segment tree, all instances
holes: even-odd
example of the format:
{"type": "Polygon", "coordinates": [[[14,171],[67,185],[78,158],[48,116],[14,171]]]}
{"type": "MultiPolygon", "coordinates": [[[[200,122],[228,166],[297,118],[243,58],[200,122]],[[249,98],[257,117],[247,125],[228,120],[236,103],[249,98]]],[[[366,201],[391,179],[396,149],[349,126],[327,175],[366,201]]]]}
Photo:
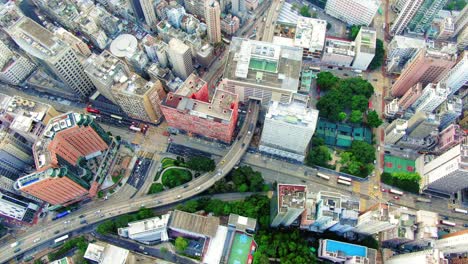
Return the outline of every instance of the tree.
{"type": "Polygon", "coordinates": [[[332,24],[328,22],[327,23],[326,29],[329,30],[332,28],[332,24]]]}
{"type": "Polygon", "coordinates": [[[349,121],[352,123],[356,123],[357,124],[362,122],[362,112],[358,110],[353,110],[350,115],[349,121]]]}
{"type": "Polygon", "coordinates": [[[249,188],[247,185],[248,184],[242,183],[244,184],[239,185],[237,190],[239,191],[237,192],[247,192],[249,188]]]}
{"type": "Polygon", "coordinates": [[[383,41],[377,38],[376,43],[375,55],[368,68],[369,70],[373,70],[377,69],[382,66],[384,57],[384,48],[383,41]]]}
{"type": "Polygon", "coordinates": [[[355,25],[353,25],[349,30],[348,38],[353,41],[354,41],[361,28],[361,26],[355,25]]]}
{"type": "Polygon", "coordinates": [[[346,120],[347,116],[348,115],[344,112],[340,112],[338,115],[338,121],[342,121],[346,120]]]}
{"type": "Polygon", "coordinates": [[[114,222],[110,220],[107,220],[105,221],[99,225],[98,226],[96,230],[98,234],[105,235],[114,232],[115,228],[115,226],[114,222]]]}
{"type": "Polygon", "coordinates": [[[137,215],[137,219],[140,220],[150,218],[155,216],[154,212],[150,209],[149,208],[141,207],[138,211],[136,217],[137,215]]]}
{"type": "Polygon", "coordinates": [[[328,162],[331,161],[331,155],[328,148],[325,146],[318,146],[316,147],[312,147],[312,148],[307,157],[306,161],[306,165],[311,166],[315,165],[325,167],[329,167],[328,162]]]}
{"type": "Polygon", "coordinates": [[[317,74],[317,84],[320,88],[322,90],[328,90],[334,87],[340,79],[329,72],[321,72],[317,74]]]}
{"type": "Polygon", "coordinates": [[[313,12],[311,16],[313,17],[311,18],[317,18],[318,16],[319,15],[315,12],[313,12]]]}
{"type": "Polygon", "coordinates": [[[301,7],[299,12],[301,16],[306,17],[311,17],[311,14],[310,14],[308,6],[305,6],[305,5],[301,7]]]}
{"type": "Polygon", "coordinates": [[[451,0],[447,2],[447,3],[443,9],[451,11],[455,10],[458,11],[462,10],[465,6],[467,2],[465,1],[467,0],[451,0]]]}
{"type": "Polygon", "coordinates": [[[175,247],[178,252],[182,252],[185,251],[188,246],[188,240],[183,237],[177,237],[175,241],[175,247]]]}
{"type": "Polygon", "coordinates": [[[206,157],[200,156],[194,156],[186,163],[187,167],[192,170],[204,172],[213,171],[216,167],[216,166],[215,162],[211,159],[206,157]]]}
{"type": "Polygon", "coordinates": [[[117,135],[116,138],[117,141],[121,141],[121,136],[119,135],[117,135]]]}
{"type": "Polygon", "coordinates": [[[379,117],[376,111],[374,110],[373,110],[369,112],[367,116],[367,124],[371,127],[376,128],[383,124],[383,122],[379,117]]]}
{"type": "Polygon", "coordinates": [[[356,160],[361,162],[362,163],[372,163],[375,159],[375,147],[363,141],[354,140],[351,145],[350,149],[349,150],[353,155],[356,159],[356,160]]]}
{"type": "Polygon", "coordinates": [[[153,183],[150,188],[148,194],[153,194],[158,193],[164,191],[164,186],[160,183],[153,183]]]}
{"type": "Polygon", "coordinates": [[[351,98],[351,109],[354,110],[358,110],[362,112],[364,112],[367,110],[368,106],[368,99],[363,95],[356,95],[351,98]]]}

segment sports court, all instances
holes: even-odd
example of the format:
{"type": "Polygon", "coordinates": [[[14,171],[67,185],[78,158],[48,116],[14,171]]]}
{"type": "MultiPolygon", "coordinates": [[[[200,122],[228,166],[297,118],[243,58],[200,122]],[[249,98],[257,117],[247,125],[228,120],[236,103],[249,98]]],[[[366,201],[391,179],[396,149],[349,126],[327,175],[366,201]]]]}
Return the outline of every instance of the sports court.
{"type": "Polygon", "coordinates": [[[251,69],[269,72],[273,72],[273,73],[277,72],[277,66],[278,66],[277,62],[274,62],[265,60],[261,60],[253,58],[250,59],[249,68],[251,69]]]}
{"type": "Polygon", "coordinates": [[[397,172],[415,172],[415,161],[413,160],[402,158],[395,156],[389,155],[385,155],[384,158],[384,172],[392,173],[397,172]]]}
{"type": "Polygon", "coordinates": [[[347,148],[351,146],[353,140],[364,141],[370,144],[372,143],[372,131],[368,127],[356,126],[347,124],[331,122],[320,117],[317,126],[316,135],[324,139],[326,145],[335,146],[343,148],[347,148]]]}
{"type": "Polygon", "coordinates": [[[246,264],[252,262],[252,256],[251,252],[255,249],[255,244],[252,237],[242,233],[236,232],[232,244],[231,251],[229,257],[228,264],[246,264]]]}

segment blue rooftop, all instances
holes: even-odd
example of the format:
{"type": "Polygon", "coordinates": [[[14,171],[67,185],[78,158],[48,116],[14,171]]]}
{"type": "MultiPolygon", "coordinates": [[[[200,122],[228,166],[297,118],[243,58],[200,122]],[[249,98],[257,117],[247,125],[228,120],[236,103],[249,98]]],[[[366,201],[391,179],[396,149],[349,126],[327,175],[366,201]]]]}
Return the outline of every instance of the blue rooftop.
{"type": "Polygon", "coordinates": [[[362,246],[346,243],[333,240],[326,240],[326,251],[335,253],[339,251],[343,252],[346,256],[354,256],[367,257],[367,248],[362,246]]]}

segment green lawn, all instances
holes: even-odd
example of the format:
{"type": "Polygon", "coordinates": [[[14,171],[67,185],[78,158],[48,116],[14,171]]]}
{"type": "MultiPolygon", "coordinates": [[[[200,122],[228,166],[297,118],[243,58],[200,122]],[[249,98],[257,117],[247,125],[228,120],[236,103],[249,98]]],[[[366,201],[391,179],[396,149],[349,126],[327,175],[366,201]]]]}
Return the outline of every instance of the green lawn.
{"type": "Polygon", "coordinates": [[[191,172],[185,169],[171,168],[170,168],[163,173],[162,177],[162,181],[163,185],[169,188],[173,188],[177,186],[179,186],[191,180],[192,176],[191,172]]]}
{"type": "Polygon", "coordinates": [[[163,169],[165,169],[172,166],[175,166],[175,162],[176,160],[169,158],[164,158],[161,160],[162,168],[163,169]]]}

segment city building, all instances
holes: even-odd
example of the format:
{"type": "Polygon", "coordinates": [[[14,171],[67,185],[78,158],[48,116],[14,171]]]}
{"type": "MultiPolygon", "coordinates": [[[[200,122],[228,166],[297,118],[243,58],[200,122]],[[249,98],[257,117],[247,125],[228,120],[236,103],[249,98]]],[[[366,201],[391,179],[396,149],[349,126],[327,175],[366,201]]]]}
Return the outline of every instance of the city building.
{"type": "Polygon", "coordinates": [[[32,223],[34,219],[34,216],[40,207],[36,204],[31,202],[26,202],[15,198],[15,197],[2,193],[0,193],[0,215],[4,217],[12,219],[29,223],[32,223]]]}
{"type": "Polygon", "coordinates": [[[251,234],[255,234],[257,229],[257,220],[253,218],[246,217],[231,213],[229,216],[228,223],[228,227],[232,228],[238,231],[251,234]]]}
{"type": "Polygon", "coordinates": [[[71,257],[66,257],[50,262],[50,264],[73,264],[73,261],[71,257]]]}
{"type": "Polygon", "coordinates": [[[0,81],[2,81],[12,85],[18,85],[24,81],[35,69],[36,65],[32,63],[29,59],[14,53],[0,40],[0,81]]]}
{"type": "Polygon", "coordinates": [[[132,20],[134,20],[138,23],[139,23],[145,20],[145,18],[141,4],[141,0],[128,0],[129,4],[130,2],[131,14],[132,20]]]}
{"type": "Polygon", "coordinates": [[[326,2],[325,11],[326,13],[336,18],[341,20],[350,25],[360,25],[369,26],[373,19],[380,5],[380,0],[329,0],[326,2]]]}
{"type": "Polygon", "coordinates": [[[398,104],[401,111],[404,112],[421,96],[422,92],[422,84],[418,82],[416,84],[406,91],[404,95],[398,100],[398,104]]]}
{"type": "Polygon", "coordinates": [[[120,228],[118,230],[118,234],[122,237],[131,239],[144,244],[154,244],[158,242],[164,242],[169,240],[169,237],[167,233],[167,227],[169,219],[171,215],[169,214],[164,214],[164,215],[135,222],[128,223],[128,227],[120,228]]]}
{"type": "Polygon", "coordinates": [[[272,203],[274,203],[274,210],[272,214],[274,216],[271,225],[272,227],[285,226],[285,227],[289,226],[304,212],[305,208],[305,204],[307,189],[306,185],[279,184],[278,183],[277,188],[276,199],[272,199],[272,203]]]}
{"type": "Polygon", "coordinates": [[[468,83],[468,52],[464,51],[457,62],[455,66],[451,69],[447,73],[440,81],[440,82],[445,84],[450,91],[450,94],[454,94],[462,87],[468,83]]]}
{"type": "Polygon", "coordinates": [[[384,111],[385,116],[390,118],[394,117],[398,114],[400,109],[398,103],[398,98],[395,98],[390,102],[385,105],[385,113],[384,111]]]}
{"type": "Polygon", "coordinates": [[[406,243],[415,241],[415,237],[416,215],[416,211],[409,209],[405,207],[394,207],[390,212],[390,223],[394,224],[396,227],[383,231],[379,234],[381,235],[382,247],[386,247],[390,248],[397,247],[406,243]]]}
{"type": "Polygon", "coordinates": [[[158,61],[157,56],[158,45],[157,44],[159,40],[156,39],[156,38],[149,34],[148,34],[144,36],[142,40],[142,44],[144,48],[146,54],[151,61],[152,62],[156,62],[158,61]]]}
{"type": "Polygon", "coordinates": [[[221,16],[221,12],[219,3],[215,0],[207,0],[205,3],[205,14],[207,27],[208,41],[212,44],[221,42],[221,16]]]}
{"type": "Polygon", "coordinates": [[[436,84],[430,83],[423,89],[422,93],[419,97],[410,107],[416,112],[422,111],[432,113],[446,100],[448,95],[448,91],[445,86],[439,82],[436,84]]]}
{"type": "Polygon", "coordinates": [[[302,56],[303,52],[301,48],[288,46],[282,46],[266,42],[238,38],[233,37],[229,48],[229,52],[223,76],[224,78],[221,84],[222,89],[229,91],[238,95],[241,102],[246,102],[250,99],[260,100],[265,107],[269,106],[270,101],[278,101],[282,103],[290,103],[299,86],[300,71],[302,63],[302,56]]]}
{"type": "MultiPolygon", "coordinates": [[[[421,34],[425,33],[430,27],[434,19],[439,11],[444,7],[448,0],[424,0],[422,1],[418,0],[416,1],[406,1],[409,2],[421,2],[417,10],[413,10],[414,14],[409,22],[407,27],[409,31],[414,33],[421,34]]],[[[407,4],[410,5],[412,4],[407,4]]]]}
{"type": "Polygon", "coordinates": [[[390,29],[390,33],[394,35],[400,35],[407,29],[408,25],[420,8],[422,4],[425,0],[417,0],[411,1],[403,0],[399,0],[397,4],[399,10],[400,10],[398,15],[396,19],[394,20],[392,25],[390,29]]]}
{"type": "Polygon", "coordinates": [[[203,1],[197,0],[184,0],[184,6],[187,12],[196,16],[199,18],[205,18],[205,5],[206,0],[201,0],[203,1]]]}
{"type": "Polygon", "coordinates": [[[77,54],[81,54],[82,56],[87,57],[91,55],[92,53],[90,49],[86,43],[82,40],[63,28],[59,27],[54,30],[54,34],[63,41],[69,45],[73,49],[74,49],[77,54]]]}
{"type": "Polygon", "coordinates": [[[19,177],[25,174],[31,170],[33,163],[31,148],[31,143],[28,143],[26,140],[16,133],[9,133],[4,130],[0,130],[0,175],[9,179],[13,181],[19,177]]]}
{"type": "Polygon", "coordinates": [[[369,248],[363,246],[327,239],[320,239],[319,242],[318,257],[323,259],[328,260],[334,263],[359,264],[365,264],[376,263],[377,252],[375,249],[369,248]]]}
{"type": "Polygon", "coordinates": [[[143,74],[146,66],[149,62],[149,59],[144,51],[139,48],[137,38],[130,34],[121,34],[116,38],[112,41],[109,49],[112,54],[117,57],[125,60],[128,64],[132,66],[135,71],[139,74],[143,74]]]}
{"type": "Polygon", "coordinates": [[[455,20],[455,30],[453,34],[453,37],[456,37],[468,24],[468,8],[465,4],[465,6],[463,9],[458,15],[455,20]]]}
{"type": "Polygon", "coordinates": [[[231,13],[237,16],[243,16],[246,11],[246,0],[232,0],[231,3],[231,13]]]}
{"type": "Polygon", "coordinates": [[[457,46],[458,50],[465,50],[465,49],[468,45],[468,25],[465,25],[465,26],[462,31],[458,34],[456,41],[457,42],[457,46]]]}
{"type": "Polygon", "coordinates": [[[455,146],[461,143],[465,138],[466,137],[464,132],[460,126],[456,124],[451,124],[448,126],[440,132],[439,137],[439,142],[436,151],[441,154],[455,146]]]}
{"type": "Polygon", "coordinates": [[[260,143],[259,150],[266,153],[303,162],[305,158],[310,141],[315,131],[318,118],[318,110],[308,108],[306,104],[295,101],[289,104],[282,104],[273,100],[266,115],[262,132],[260,143]]]}
{"type": "Polygon", "coordinates": [[[191,74],[181,86],[174,92],[170,92],[161,103],[161,109],[169,126],[190,134],[194,134],[231,143],[237,121],[238,113],[238,95],[217,88],[210,101],[207,83],[195,74],[191,74]]]}
{"type": "Polygon", "coordinates": [[[365,27],[361,27],[361,28],[355,40],[356,47],[354,60],[352,64],[352,68],[360,70],[367,70],[368,67],[375,55],[376,43],[376,31],[373,29],[365,27]]]}
{"type": "Polygon", "coordinates": [[[353,60],[354,60],[356,49],[356,45],[354,41],[350,41],[327,36],[325,42],[325,46],[322,57],[322,63],[329,65],[337,66],[342,67],[350,67],[353,60]]]}
{"type": "Polygon", "coordinates": [[[455,97],[448,99],[441,104],[436,111],[440,121],[440,124],[439,129],[442,130],[446,128],[450,125],[455,122],[457,118],[461,116],[463,108],[462,99],[455,97]]]}
{"type": "Polygon", "coordinates": [[[439,29],[439,33],[437,37],[438,40],[446,40],[450,38],[454,33],[455,29],[455,25],[454,21],[452,17],[448,17],[444,19],[444,21],[440,24],[439,29]]]}
{"type": "Polygon", "coordinates": [[[429,83],[437,83],[450,69],[455,63],[455,56],[437,51],[425,49],[421,49],[408,61],[400,76],[392,86],[391,93],[394,96],[402,96],[412,87],[417,83],[421,81],[423,88],[429,83]]]}
{"type": "Polygon", "coordinates": [[[72,48],[64,42],[58,39],[54,34],[27,17],[22,17],[5,28],[6,30],[17,44],[27,53],[36,60],[44,67],[66,84],[69,89],[82,98],[89,96],[95,89],[92,83],[84,72],[80,59],[72,48]]]}
{"type": "Polygon", "coordinates": [[[153,4],[154,2],[150,0],[139,0],[140,4],[144,17],[146,23],[151,29],[155,29],[158,22],[153,4]]]}
{"type": "Polygon", "coordinates": [[[177,210],[174,210],[171,215],[168,226],[170,230],[183,234],[194,237],[209,238],[211,239],[215,237],[217,232],[220,221],[218,217],[210,216],[204,216],[185,212],[177,210]]]}
{"type": "Polygon", "coordinates": [[[416,112],[408,121],[408,126],[407,133],[410,137],[418,139],[423,139],[427,137],[432,134],[438,135],[438,127],[440,123],[436,115],[431,113],[421,112],[416,112]]]}
{"type": "Polygon", "coordinates": [[[386,62],[387,66],[387,70],[392,73],[400,73],[402,69],[409,59],[415,55],[419,50],[425,48],[426,44],[424,38],[415,38],[399,35],[395,35],[392,39],[388,45],[387,58],[386,62]]]}
{"type": "Polygon", "coordinates": [[[140,76],[134,73],[130,75],[123,75],[118,82],[114,83],[111,89],[112,95],[116,102],[129,117],[151,123],[156,123],[161,119],[163,114],[160,107],[162,101],[165,96],[165,92],[160,81],[147,81],[140,76]]]}
{"type": "Polygon", "coordinates": [[[353,232],[359,233],[367,235],[371,235],[376,234],[381,232],[395,227],[395,224],[390,222],[389,213],[389,204],[378,203],[367,210],[361,213],[358,218],[358,222],[353,232]]]}
{"type": "Polygon", "coordinates": [[[111,244],[103,243],[89,243],[85,253],[84,258],[98,264],[123,264],[128,263],[127,260],[129,254],[129,250],[115,246],[111,244]]]}
{"type": "Polygon", "coordinates": [[[344,233],[353,230],[358,223],[359,207],[359,201],[347,196],[338,193],[322,191],[317,194],[316,205],[316,218],[314,223],[309,228],[310,231],[317,232],[323,232],[328,229],[333,232],[344,233]]]}
{"type": "Polygon", "coordinates": [[[468,169],[467,165],[468,159],[468,143],[466,138],[461,144],[455,146],[436,158],[424,165],[424,172],[422,176],[421,187],[424,190],[432,191],[436,193],[451,194],[468,187],[468,183],[465,178],[468,177],[468,169]]]}
{"type": "Polygon", "coordinates": [[[468,228],[463,230],[444,235],[441,239],[434,241],[434,243],[433,247],[445,253],[446,254],[466,253],[466,248],[468,248],[468,228]]]}
{"type": "Polygon", "coordinates": [[[406,130],[408,127],[408,121],[403,119],[395,119],[390,125],[385,128],[385,144],[389,145],[393,145],[397,143],[402,137],[406,135],[406,130]]]}
{"type": "Polygon", "coordinates": [[[42,135],[33,146],[34,161],[36,166],[36,172],[19,178],[15,184],[15,189],[24,192],[47,202],[52,205],[65,205],[73,203],[86,197],[90,192],[91,186],[90,182],[93,181],[93,191],[97,192],[97,184],[92,180],[93,176],[89,171],[82,167],[83,160],[88,160],[101,155],[107,150],[111,141],[107,133],[89,116],[76,113],[68,113],[56,117],[50,120],[42,135]]]}
{"type": "Polygon", "coordinates": [[[171,61],[173,71],[176,76],[184,80],[193,72],[192,55],[190,48],[186,45],[179,39],[174,38],[169,41],[168,49],[167,52],[170,63],[171,61]]]}
{"type": "Polygon", "coordinates": [[[409,253],[395,255],[391,257],[384,262],[387,264],[405,264],[410,263],[431,264],[449,264],[448,260],[444,256],[444,252],[442,252],[437,249],[429,249],[426,250],[409,253]]]}
{"type": "Polygon", "coordinates": [[[240,25],[240,21],[238,17],[231,14],[226,14],[222,19],[220,23],[221,23],[221,31],[226,34],[229,35],[234,35],[238,30],[240,25]]]}

